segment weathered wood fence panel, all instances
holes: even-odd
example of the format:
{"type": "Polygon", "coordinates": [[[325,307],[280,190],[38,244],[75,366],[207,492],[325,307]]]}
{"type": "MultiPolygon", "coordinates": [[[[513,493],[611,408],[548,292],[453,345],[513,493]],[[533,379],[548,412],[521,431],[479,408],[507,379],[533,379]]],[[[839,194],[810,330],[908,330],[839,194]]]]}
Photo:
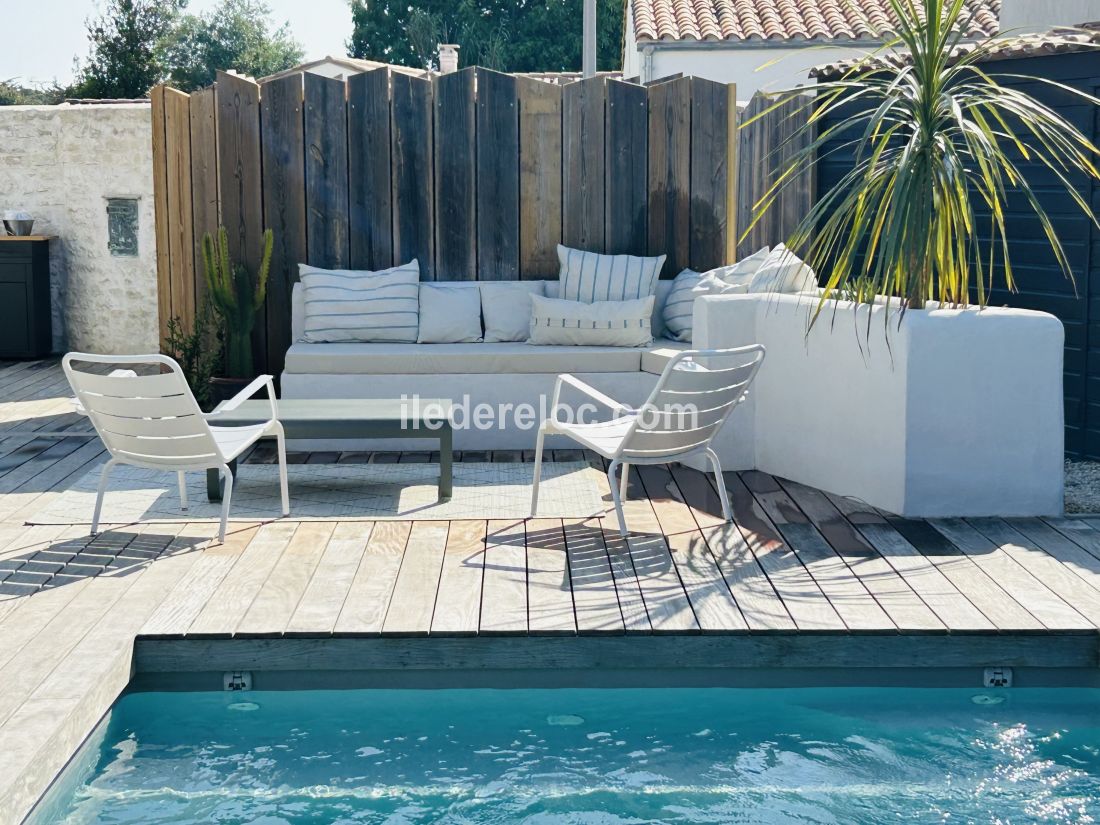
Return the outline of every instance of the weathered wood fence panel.
{"type": "Polygon", "coordinates": [[[607,145],[606,124],[607,85],[604,78],[594,77],[566,85],[563,91],[563,243],[568,246],[599,252],[607,252],[605,232],[606,184],[605,158],[607,145]]]}
{"type": "Polygon", "coordinates": [[[190,94],[191,183],[193,219],[194,276],[196,309],[201,307],[206,291],[202,254],[202,238],[206,232],[215,233],[219,225],[219,208],[217,158],[216,105],[214,86],[190,94]]]}
{"type": "Polygon", "coordinates": [[[666,254],[665,272],[677,273],[688,265],[690,256],[691,104],[692,78],[680,78],[649,87],[649,213],[648,250],[651,255],[666,254]]]}
{"type": "Polygon", "coordinates": [[[519,206],[520,232],[520,277],[532,279],[555,277],[559,268],[555,247],[562,241],[562,87],[529,78],[517,78],[517,93],[519,104],[519,206]]]}
{"type": "Polygon", "coordinates": [[[394,264],[393,247],[391,161],[392,136],[390,114],[389,72],[383,68],[348,78],[349,186],[351,218],[351,267],[373,270],[388,268],[394,264]]]}
{"type": "Polygon", "coordinates": [[[643,86],[610,79],[607,83],[606,186],[605,240],[606,251],[643,256],[647,251],[648,155],[648,106],[646,90],[643,86]]]}
{"type": "Polygon", "coordinates": [[[484,280],[513,280],[519,278],[519,140],[516,80],[513,76],[478,68],[477,139],[477,242],[478,278],[484,280]]]}
{"type": "Polygon", "coordinates": [[[307,73],[305,77],[305,155],[308,264],[338,270],[349,266],[349,202],[346,103],[346,85],[343,81],[307,73]]]}
{"type": "MultiPolygon", "coordinates": [[[[740,130],[734,87],[687,76],[645,86],[601,77],[563,85],[473,68],[429,80],[381,69],[338,80],[305,74],[258,84],[248,78],[222,72],[215,86],[188,96],[159,86],[153,93],[154,186],[161,332],[174,315],[189,324],[202,297],[201,234],[225,224],[234,256],[253,270],[258,263],[263,229],[271,228],[276,238],[267,304],[254,338],[257,370],[280,371],[290,339],[291,292],[300,264],[379,270],[417,257],[424,280],[553,278],[557,271],[556,244],[614,253],[668,255],[662,277],[672,278],[686,265],[701,271],[732,261],[735,254],[778,242],[810,205],[813,192],[808,180],[792,185],[774,214],[738,245],[738,227],[749,226],[752,204],[766,189],[781,161],[797,148],[790,141],[777,152],[776,143],[795,133],[790,111],[773,113],[740,130]]],[[[743,117],[767,105],[757,97],[743,117]]]]}
{"type": "Polygon", "coordinates": [[[399,73],[392,73],[392,131],[393,253],[396,264],[414,259],[418,259],[422,280],[434,280],[434,193],[432,167],[432,86],[430,81],[399,73]]]}
{"type": "Polygon", "coordinates": [[[475,69],[469,68],[462,71],[436,77],[434,81],[435,122],[434,131],[436,210],[436,273],[439,280],[462,280],[475,278],[477,271],[477,191],[476,178],[477,142],[475,88],[475,69]]]}
{"type": "Polygon", "coordinates": [[[795,97],[781,103],[773,96],[757,92],[740,115],[738,176],[737,191],[737,226],[741,228],[737,249],[739,258],[766,245],[773,246],[787,240],[814,202],[816,186],[813,170],[809,169],[791,178],[778,193],[777,201],[755,224],[756,206],[767,194],[789,162],[813,137],[799,131],[810,115],[805,97],[795,97]]]}
{"type": "Polygon", "coordinates": [[[269,369],[280,369],[290,340],[290,305],[292,284],[298,279],[298,264],[308,260],[307,237],[305,146],[302,76],[291,76],[270,81],[261,87],[261,119],[263,131],[262,157],[264,224],[273,231],[273,248],[265,311],[268,330],[267,355],[269,369]]]}
{"type": "MultiPolygon", "coordinates": [[[[226,226],[230,254],[251,271],[257,271],[262,254],[263,221],[259,87],[253,80],[219,71],[216,87],[218,170],[222,222],[226,226]]],[[[267,369],[267,325],[257,323],[252,334],[256,369],[261,372],[267,369]]]]}

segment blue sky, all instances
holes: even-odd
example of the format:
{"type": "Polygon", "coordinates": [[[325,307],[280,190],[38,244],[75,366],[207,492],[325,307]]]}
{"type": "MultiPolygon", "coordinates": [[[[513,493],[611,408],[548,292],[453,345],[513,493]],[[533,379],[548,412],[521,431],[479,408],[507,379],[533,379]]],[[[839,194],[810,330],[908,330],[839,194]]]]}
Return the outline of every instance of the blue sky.
{"type": "MultiPolygon", "coordinates": [[[[0,80],[17,79],[22,83],[59,81],[64,84],[71,80],[73,57],[88,53],[84,22],[97,8],[97,0],[3,0],[0,4],[0,80]]],[[[305,47],[307,58],[344,53],[343,45],[350,33],[351,25],[347,0],[267,0],[276,22],[289,22],[294,35],[305,47]]],[[[216,0],[190,0],[191,11],[202,11],[215,5],[216,0]]]]}

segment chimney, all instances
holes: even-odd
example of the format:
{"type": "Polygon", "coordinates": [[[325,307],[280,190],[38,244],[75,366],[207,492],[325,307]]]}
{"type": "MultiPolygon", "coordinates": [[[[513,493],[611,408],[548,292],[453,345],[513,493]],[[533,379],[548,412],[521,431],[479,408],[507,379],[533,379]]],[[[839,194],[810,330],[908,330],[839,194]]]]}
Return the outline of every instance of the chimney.
{"type": "Polygon", "coordinates": [[[448,74],[458,71],[458,52],[459,46],[455,44],[441,44],[437,45],[439,69],[440,74],[448,74]]]}

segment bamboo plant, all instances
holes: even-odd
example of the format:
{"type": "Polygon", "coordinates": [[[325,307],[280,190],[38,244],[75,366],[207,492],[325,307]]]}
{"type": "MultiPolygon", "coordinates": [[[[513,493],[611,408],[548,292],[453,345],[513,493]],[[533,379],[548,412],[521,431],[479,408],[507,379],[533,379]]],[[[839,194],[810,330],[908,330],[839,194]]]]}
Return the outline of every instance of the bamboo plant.
{"type": "Polygon", "coordinates": [[[224,322],[225,358],[226,375],[230,378],[249,379],[253,378],[253,365],[251,336],[258,312],[265,300],[273,243],[273,235],[270,229],[264,231],[260,264],[254,281],[247,267],[231,262],[226,228],[219,227],[216,237],[207,232],[202,238],[202,251],[209,298],[224,322]]]}
{"type": "Polygon", "coordinates": [[[971,43],[964,37],[970,20],[963,0],[887,0],[897,22],[895,39],[852,63],[834,78],[817,84],[807,101],[806,89],[784,93],[757,118],[798,98],[805,123],[794,130],[791,145],[803,145],[781,169],[774,183],[754,206],[754,225],[802,170],[841,150],[854,152],[852,169],[808,211],[787,242],[815,271],[826,274],[814,321],[830,297],[855,296],[861,301],[882,300],[902,313],[935,300],[951,306],[986,305],[995,280],[1011,291],[1015,289],[1005,217],[1011,202],[1027,205],[1064,275],[1072,279],[1069,261],[1048,215],[1021,166],[1024,162],[1045,170],[1095,224],[1096,218],[1073,178],[1097,179],[1096,146],[1075,126],[1046,104],[1002,81],[1035,80],[1096,105],[1097,98],[1052,80],[986,73],[982,66],[1004,42],[991,38],[971,43]]]}

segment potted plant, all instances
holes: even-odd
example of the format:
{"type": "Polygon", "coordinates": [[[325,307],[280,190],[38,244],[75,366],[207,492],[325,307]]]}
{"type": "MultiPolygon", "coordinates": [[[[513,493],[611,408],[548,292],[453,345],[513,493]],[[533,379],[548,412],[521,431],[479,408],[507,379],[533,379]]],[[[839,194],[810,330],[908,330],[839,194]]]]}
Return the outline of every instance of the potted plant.
{"type": "Polygon", "coordinates": [[[226,227],[219,227],[216,237],[206,232],[201,243],[209,299],[223,322],[224,353],[224,375],[210,378],[211,393],[215,403],[231,398],[254,377],[251,337],[257,315],[265,300],[273,245],[273,235],[270,228],[263,233],[261,261],[255,278],[244,265],[232,262],[229,251],[226,227]]]}
{"type": "MultiPolygon", "coordinates": [[[[1017,156],[1044,167],[1090,220],[1096,220],[1089,205],[1070,180],[1071,173],[1100,179],[1094,160],[1098,150],[1079,129],[1046,104],[984,72],[980,64],[1004,46],[1004,40],[967,41],[965,33],[971,26],[965,0],[888,0],[897,23],[895,39],[853,63],[838,76],[818,82],[807,102],[809,116],[790,141],[804,146],[791,157],[768,192],[754,207],[756,223],[777,201],[780,191],[801,171],[826,159],[839,142],[855,151],[852,167],[807,213],[787,243],[817,272],[826,274],[814,321],[831,298],[851,298],[856,304],[893,303],[902,314],[935,301],[941,306],[985,308],[996,269],[1003,269],[1004,287],[1014,289],[1006,222],[1010,198],[1024,205],[1035,215],[1063,273],[1072,279],[1069,263],[1045,209],[1017,163],[1017,156]],[[979,210],[993,216],[978,221],[979,210]]],[[[1036,79],[1095,106],[1097,98],[1052,80],[1036,79]]],[[[808,91],[801,89],[784,94],[765,114],[808,91]]]]}
{"type": "Polygon", "coordinates": [[[214,407],[211,380],[220,370],[224,354],[224,350],[219,331],[213,323],[213,312],[208,301],[203,301],[191,327],[187,329],[179,316],[172,317],[167,324],[167,335],[162,344],[162,352],[178,362],[199,405],[206,412],[214,407]]]}

